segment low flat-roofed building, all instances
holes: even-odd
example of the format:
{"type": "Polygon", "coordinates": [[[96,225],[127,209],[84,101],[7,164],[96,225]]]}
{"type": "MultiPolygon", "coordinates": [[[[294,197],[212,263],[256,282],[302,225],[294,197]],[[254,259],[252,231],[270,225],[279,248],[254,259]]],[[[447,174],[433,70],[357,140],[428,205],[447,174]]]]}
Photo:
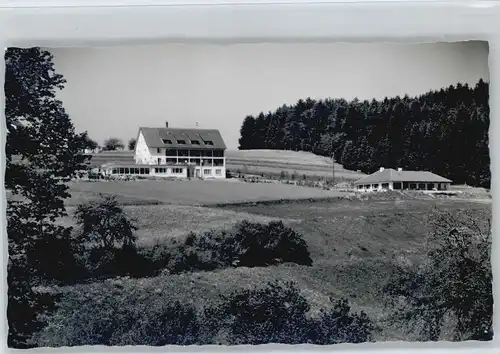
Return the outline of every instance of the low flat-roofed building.
{"type": "Polygon", "coordinates": [[[436,174],[426,171],[405,171],[400,168],[396,169],[381,167],[378,171],[360,179],[355,182],[354,183],[356,190],[369,191],[394,190],[448,190],[452,182],[452,181],[436,174]]]}

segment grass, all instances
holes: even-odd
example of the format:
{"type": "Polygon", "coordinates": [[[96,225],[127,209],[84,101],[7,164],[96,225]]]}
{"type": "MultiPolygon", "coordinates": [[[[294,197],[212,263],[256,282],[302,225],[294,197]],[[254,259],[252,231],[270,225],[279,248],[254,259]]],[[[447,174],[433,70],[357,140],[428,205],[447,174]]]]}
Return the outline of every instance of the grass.
{"type": "Polygon", "coordinates": [[[227,180],[196,180],[186,181],[139,180],[135,181],[108,181],[86,182],[70,182],[70,192],[76,196],[68,200],[68,205],[77,205],[81,199],[90,199],[98,197],[99,193],[114,195],[128,204],[156,204],[161,203],[179,205],[197,205],[255,201],[283,199],[299,199],[344,196],[345,193],[306,187],[299,187],[291,185],[277,184],[256,184],[227,180]]]}
{"type": "Polygon", "coordinates": [[[332,158],[316,155],[310,152],[299,151],[281,150],[260,149],[256,150],[226,150],[226,157],[229,161],[236,160],[248,160],[266,162],[275,162],[284,164],[286,163],[291,164],[302,165],[325,166],[331,166],[332,158]]]}
{"type": "MultiPolygon", "coordinates": [[[[191,231],[197,233],[217,229],[227,229],[239,222],[245,220],[256,222],[266,223],[279,219],[276,218],[224,209],[177,205],[130,205],[124,207],[125,213],[136,220],[139,228],[136,233],[138,240],[138,245],[143,246],[163,243],[167,239],[175,239],[182,240],[191,231]]],[[[70,226],[74,224],[73,214],[76,207],[68,207],[69,216],[60,221],[63,225],[70,226]]],[[[292,222],[295,220],[285,219],[284,222],[292,222]]]]}
{"type": "MultiPolygon", "coordinates": [[[[329,296],[348,298],[354,311],[364,310],[382,329],[375,334],[375,340],[413,340],[405,332],[404,323],[394,328],[385,324],[386,317],[380,288],[399,262],[420,263],[426,250],[425,237],[428,232],[428,218],[433,207],[441,209],[471,208],[477,212],[478,218],[491,211],[491,203],[476,203],[472,200],[462,200],[455,198],[439,198],[385,193],[373,194],[367,200],[339,198],[347,194],[279,184],[248,184],[225,181],[133,181],[129,182],[111,182],[77,183],[71,184],[72,204],[97,197],[99,193],[114,194],[125,202],[125,212],[139,221],[138,244],[146,245],[161,242],[167,238],[180,238],[191,230],[197,233],[211,229],[226,228],[243,219],[264,223],[278,219],[302,234],[314,261],[311,267],[289,264],[259,268],[232,268],[213,271],[159,276],[151,278],[133,279],[124,278],[66,287],[56,290],[64,293],[62,305],[42,334],[49,337],[57,334],[58,317],[71,313],[76,317],[81,309],[80,302],[75,300],[81,293],[92,299],[92,293],[103,293],[116,299],[116,308],[139,305],[148,302],[171,302],[178,301],[191,303],[199,308],[218,301],[218,296],[232,290],[257,287],[271,280],[295,281],[311,305],[313,315],[328,305],[329,296]],[[284,203],[257,203],[282,198],[313,198],[317,196],[330,199],[299,201],[284,203]],[[196,204],[210,204],[213,206],[200,206],[196,204]]],[[[73,221],[67,217],[64,222],[68,224],[73,221]]]]}

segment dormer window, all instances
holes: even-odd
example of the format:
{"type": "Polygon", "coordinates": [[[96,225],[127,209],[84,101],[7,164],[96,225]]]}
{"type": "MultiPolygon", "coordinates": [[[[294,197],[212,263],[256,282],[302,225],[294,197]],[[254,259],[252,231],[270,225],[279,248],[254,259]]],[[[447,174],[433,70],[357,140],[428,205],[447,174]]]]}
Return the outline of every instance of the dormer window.
{"type": "Polygon", "coordinates": [[[185,144],[186,143],[185,140],[177,140],[177,143],[180,144],[185,144]]]}
{"type": "Polygon", "coordinates": [[[208,145],[213,145],[213,142],[211,141],[205,141],[205,144],[208,145]]]}
{"type": "Polygon", "coordinates": [[[172,144],[172,141],[168,139],[162,139],[163,143],[166,144],[172,144]]]}
{"type": "Polygon", "coordinates": [[[193,140],[190,142],[194,145],[200,145],[200,142],[197,140],[193,140]]]}

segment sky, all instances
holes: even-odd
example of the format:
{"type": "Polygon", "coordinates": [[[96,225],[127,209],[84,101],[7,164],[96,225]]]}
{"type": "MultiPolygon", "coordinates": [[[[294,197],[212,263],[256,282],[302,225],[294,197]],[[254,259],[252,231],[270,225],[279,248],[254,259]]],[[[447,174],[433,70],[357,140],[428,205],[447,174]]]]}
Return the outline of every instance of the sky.
{"type": "Polygon", "coordinates": [[[481,78],[489,82],[487,44],[479,42],[406,44],[373,43],[221,44],[154,44],[155,45],[48,49],[54,55],[55,69],[67,79],[66,87],[58,94],[78,131],[88,131],[90,137],[100,143],[110,137],[118,137],[125,142],[136,137],[139,127],[163,127],[168,120],[169,127],[196,128],[219,129],[229,149],[237,149],[241,123],[246,116],[274,110],[284,104],[294,104],[300,98],[382,99],[387,96],[417,95],[461,82],[473,85],[481,78]]]}

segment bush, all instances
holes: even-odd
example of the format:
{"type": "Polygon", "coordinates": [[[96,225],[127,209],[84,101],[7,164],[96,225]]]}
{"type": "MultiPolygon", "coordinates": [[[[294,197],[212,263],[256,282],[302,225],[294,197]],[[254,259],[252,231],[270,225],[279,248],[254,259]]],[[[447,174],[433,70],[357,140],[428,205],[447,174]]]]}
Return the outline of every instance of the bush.
{"type": "Polygon", "coordinates": [[[126,246],[122,248],[113,248],[109,249],[103,248],[94,248],[86,251],[85,262],[87,273],[87,277],[92,278],[107,278],[119,276],[144,277],[157,275],[162,266],[155,263],[154,256],[143,252],[134,246],[126,246]]]}
{"type": "Polygon", "coordinates": [[[400,266],[383,289],[388,296],[388,305],[395,307],[394,319],[412,324],[419,329],[422,341],[440,340],[444,323],[448,317],[453,323],[453,341],[472,340],[492,340],[492,326],[493,303],[492,288],[492,274],[490,258],[491,242],[491,231],[489,216],[480,217],[469,210],[463,210],[456,213],[444,212],[436,212],[431,221],[433,231],[428,238],[429,249],[426,262],[416,269],[400,266]]]}
{"type": "MultiPolygon", "coordinates": [[[[39,332],[33,336],[32,341],[38,346],[63,346],[106,345],[113,346],[136,345],[162,346],[167,344],[178,345],[185,345],[196,344],[198,339],[199,327],[196,310],[193,306],[184,303],[163,301],[157,299],[153,302],[149,301],[148,294],[141,294],[130,303],[120,303],[117,291],[125,291],[116,283],[110,293],[101,294],[93,292],[92,297],[83,292],[75,292],[63,299],[63,304],[53,317],[48,319],[49,324],[39,332]]],[[[136,289],[128,289],[129,292],[136,289]]]]}
{"type": "Polygon", "coordinates": [[[307,343],[308,321],[306,314],[310,308],[305,298],[301,296],[299,291],[293,283],[270,283],[265,287],[261,289],[243,290],[237,291],[227,296],[222,296],[223,303],[218,307],[206,310],[204,316],[212,320],[207,322],[224,332],[224,341],[231,345],[244,344],[285,343],[290,344],[307,343]]]}
{"type": "Polygon", "coordinates": [[[192,233],[187,236],[184,244],[174,249],[169,262],[169,269],[174,273],[193,270],[213,270],[219,268],[242,266],[240,267],[260,267],[290,262],[303,265],[313,265],[307,246],[301,235],[293,230],[284,226],[281,221],[275,221],[265,224],[244,221],[239,223],[231,231],[217,230],[206,232],[198,236],[192,233]]]}
{"type": "Polygon", "coordinates": [[[349,305],[346,299],[336,301],[331,299],[335,304],[333,308],[327,311],[323,311],[320,317],[316,320],[312,320],[309,338],[311,343],[323,345],[342,343],[359,343],[373,341],[372,332],[375,328],[372,322],[364,312],[357,314],[351,314],[349,305]]]}
{"type": "Polygon", "coordinates": [[[158,346],[172,344],[177,345],[206,344],[227,344],[231,345],[275,343],[294,344],[306,343],[319,344],[333,344],[343,342],[358,343],[370,339],[371,323],[365,315],[351,314],[347,301],[343,300],[318,318],[312,319],[308,316],[309,305],[294,283],[275,282],[266,284],[260,289],[238,290],[226,295],[202,309],[197,309],[193,305],[169,299],[168,293],[142,287],[140,282],[116,280],[82,286],[65,293],[57,310],[52,316],[44,318],[49,323],[33,337],[33,341],[38,346],[121,345],[145,345],[158,346]]]}
{"type": "Polygon", "coordinates": [[[264,224],[243,221],[230,230],[212,230],[199,235],[189,232],[183,244],[162,244],[151,246],[136,247],[135,245],[125,245],[119,247],[93,247],[83,250],[77,264],[72,269],[76,269],[75,273],[67,275],[77,281],[86,278],[107,278],[117,276],[146,277],[155,276],[164,270],[174,273],[194,271],[208,271],[231,267],[261,267],[289,262],[311,266],[312,262],[307,246],[301,235],[293,230],[284,226],[281,220],[264,224]]]}

